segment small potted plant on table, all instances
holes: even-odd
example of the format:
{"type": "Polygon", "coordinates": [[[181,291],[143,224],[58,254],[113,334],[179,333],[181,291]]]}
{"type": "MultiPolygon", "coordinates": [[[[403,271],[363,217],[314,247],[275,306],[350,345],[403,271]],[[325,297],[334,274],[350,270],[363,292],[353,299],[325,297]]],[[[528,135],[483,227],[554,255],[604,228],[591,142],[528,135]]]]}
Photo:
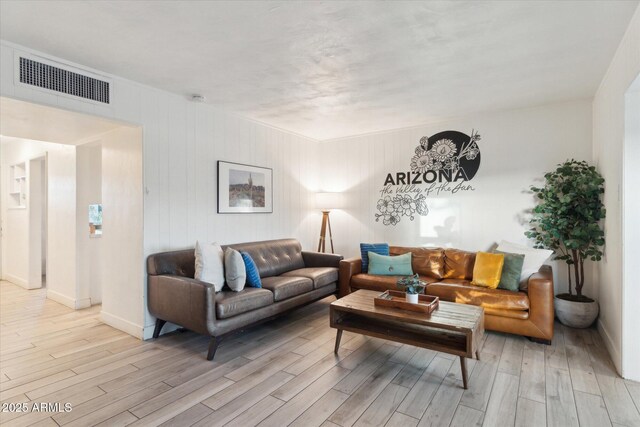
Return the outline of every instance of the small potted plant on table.
{"type": "Polygon", "coordinates": [[[420,280],[418,274],[402,278],[398,280],[397,284],[398,288],[405,292],[405,297],[406,301],[410,303],[417,304],[419,299],[419,294],[423,293],[426,286],[426,283],[420,280]]]}
{"type": "Polygon", "coordinates": [[[597,301],[582,294],[585,277],[584,260],[600,261],[603,254],[601,248],[604,244],[604,233],[599,222],[605,218],[605,209],[601,199],[604,189],[604,180],[594,167],[583,161],[570,160],[560,165],[555,171],[545,174],[545,185],[541,187],[530,187],[540,201],[533,211],[533,217],[529,223],[533,226],[525,235],[535,240],[535,247],[555,250],[554,259],[566,261],[568,269],[568,293],[558,294],[555,299],[556,315],[563,324],[571,327],[584,328],[590,326],[596,318],[599,310],[597,301]],[[572,291],[572,272],[575,286],[575,295],[572,291]]]}

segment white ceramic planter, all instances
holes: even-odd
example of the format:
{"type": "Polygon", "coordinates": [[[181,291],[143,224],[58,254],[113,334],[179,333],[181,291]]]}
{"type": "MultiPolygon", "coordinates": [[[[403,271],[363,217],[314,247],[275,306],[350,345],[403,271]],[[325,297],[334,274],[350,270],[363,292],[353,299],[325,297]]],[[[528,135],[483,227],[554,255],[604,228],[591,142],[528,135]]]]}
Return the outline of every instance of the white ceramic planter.
{"type": "Polygon", "coordinates": [[[419,299],[419,294],[412,294],[406,293],[405,295],[406,301],[410,303],[417,304],[419,299]]]}
{"type": "Polygon", "coordinates": [[[586,328],[592,325],[599,313],[599,306],[597,301],[589,302],[575,302],[562,299],[556,297],[554,300],[556,314],[561,323],[564,325],[575,328],[586,328]]]}

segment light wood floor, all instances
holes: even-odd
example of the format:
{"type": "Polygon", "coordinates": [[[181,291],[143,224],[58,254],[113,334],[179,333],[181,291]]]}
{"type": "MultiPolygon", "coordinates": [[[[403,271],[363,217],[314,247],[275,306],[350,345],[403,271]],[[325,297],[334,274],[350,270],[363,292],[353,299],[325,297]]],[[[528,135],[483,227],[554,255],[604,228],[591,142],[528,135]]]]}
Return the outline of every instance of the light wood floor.
{"type": "Polygon", "coordinates": [[[536,345],[521,337],[488,332],[479,362],[469,360],[470,390],[462,390],[458,359],[449,355],[345,333],[339,356],[333,354],[335,332],[328,327],[328,298],[279,319],[234,336],[219,347],[215,363],[205,361],[207,339],[188,332],[178,332],[144,343],[99,322],[97,307],[76,312],[45,298],[43,290],[26,291],[7,282],[0,282],[0,400],[4,403],[60,402],[72,404],[72,412],[1,413],[2,426],[172,425],[177,426],[332,426],[527,426],[640,426],[640,384],[618,378],[596,330],[574,330],[557,325],[553,346],[536,345]]]}

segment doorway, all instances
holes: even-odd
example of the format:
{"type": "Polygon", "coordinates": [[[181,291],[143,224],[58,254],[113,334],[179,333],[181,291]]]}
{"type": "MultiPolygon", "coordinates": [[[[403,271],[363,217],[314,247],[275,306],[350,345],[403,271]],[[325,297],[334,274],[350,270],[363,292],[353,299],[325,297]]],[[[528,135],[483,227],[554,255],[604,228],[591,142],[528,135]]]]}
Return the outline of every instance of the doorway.
{"type": "Polygon", "coordinates": [[[130,310],[137,301],[124,298],[119,290],[139,281],[145,271],[139,261],[142,256],[143,228],[142,217],[143,207],[142,130],[139,126],[8,98],[0,97],[1,120],[0,125],[0,201],[0,220],[2,224],[2,279],[27,289],[46,287],[47,298],[77,310],[101,304],[101,317],[105,322],[126,329],[121,311],[130,310]],[[102,205],[105,212],[104,229],[102,225],[102,205]]]}

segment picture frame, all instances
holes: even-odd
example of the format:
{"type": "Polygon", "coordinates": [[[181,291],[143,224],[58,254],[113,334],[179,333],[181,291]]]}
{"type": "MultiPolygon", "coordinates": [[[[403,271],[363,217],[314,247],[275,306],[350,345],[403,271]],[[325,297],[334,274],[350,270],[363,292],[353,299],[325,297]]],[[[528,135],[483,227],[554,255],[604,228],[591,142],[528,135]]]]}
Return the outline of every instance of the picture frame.
{"type": "Polygon", "coordinates": [[[223,161],[217,161],[218,178],[217,212],[221,214],[248,213],[273,213],[273,170],[269,168],[223,161]]]}

